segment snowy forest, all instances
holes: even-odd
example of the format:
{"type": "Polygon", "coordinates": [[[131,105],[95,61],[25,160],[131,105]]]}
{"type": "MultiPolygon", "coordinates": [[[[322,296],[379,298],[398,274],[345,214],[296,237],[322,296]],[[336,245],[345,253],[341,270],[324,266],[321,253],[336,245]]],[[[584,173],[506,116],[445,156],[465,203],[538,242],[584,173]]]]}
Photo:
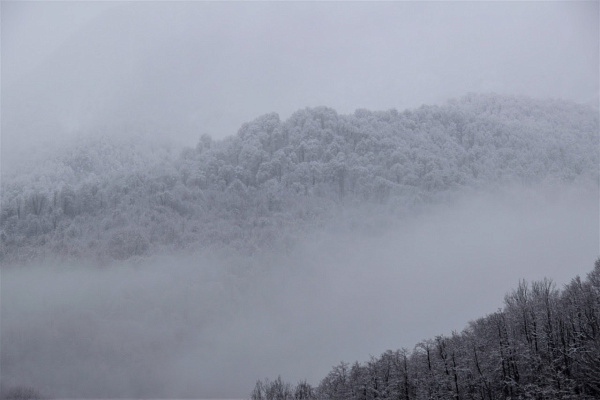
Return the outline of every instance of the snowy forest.
{"type": "Polygon", "coordinates": [[[0,399],[470,400],[600,400],[600,5],[599,1],[553,2],[374,1],[0,1],[1,52],[0,151],[0,399]]]}
{"type": "Polygon", "coordinates": [[[272,381],[268,379],[258,381],[251,395],[251,400],[325,399],[329,400],[416,399],[596,399],[600,396],[600,258],[586,278],[576,277],[561,290],[549,279],[531,282],[521,281],[517,288],[506,295],[504,308],[471,322],[462,332],[453,332],[451,336],[440,335],[418,343],[412,351],[405,348],[386,352],[363,363],[341,363],[333,367],[315,388],[305,381],[292,385],[283,381],[280,377],[272,381]]]}
{"type": "Polygon", "coordinates": [[[340,115],[334,110],[323,107],[300,110],[283,122],[277,114],[267,114],[241,126],[236,136],[217,141],[204,133],[196,146],[177,153],[166,143],[149,143],[134,137],[101,136],[80,141],[57,156],[49,157],[2,179],[2,211],[0,215],[0,261],[4,266],[43,259],[48,260],[86,259],[106,263],[187,249],[228,247],[250,254],[266,246],[281,248],[292,245],[294,236],[335,217],[335,210],[359,207],[399,217],[430,204],[451,200],[457,193],[517,182],[524,184],[598,181],[598,114],[590,108],[566,102],[490,95],[469,95],[441,106],[427,106],[402,112],[357,110],[353,115],[340,115]]]}
{"type": "Polygon", "coordinates": [[[85,134],[58,151],[42,152],[17,168],[3,170],[1,186],[0,263],[2,270],[2,396],[75,398],[219,398],[250,395],[253,400],[341,399],[591,399],[600,397],[600,260],[586,278],[573,277],[596,258],[598,200],[600,150],[598,146],[599,116],[594,108],[566,101],[488,94],[472,94],[438,105],[424,105],[416,109],[379,111],[359,110],[347,115],[325,107],[300,109],[284,120],[273,112],[242,125],[237,134],[219,140],[199,131],[197,145],[181,148],[164,138],[152,138],[124,129],[85,134]],[[363,360],[396,345],[403,348],[360,363],[332,365],[344,357],[363,360]],[[541,273],[557,281],[533,279],[541,273]]]}

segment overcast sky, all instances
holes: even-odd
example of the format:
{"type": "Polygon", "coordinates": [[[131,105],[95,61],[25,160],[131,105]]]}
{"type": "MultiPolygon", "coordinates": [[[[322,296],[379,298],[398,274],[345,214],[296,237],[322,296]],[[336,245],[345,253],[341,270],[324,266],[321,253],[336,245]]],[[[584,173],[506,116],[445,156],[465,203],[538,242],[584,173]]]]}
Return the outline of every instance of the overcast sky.
{"type": "Polygon", "coordinates": [[[203,132],[219,138],[236,133],[242,123],[268,112],[278,112],[283,119],[299,108],[325,105],[347,114],[358,108],[379,109],[402,109],[443,102],[470,92],[492,92],[568,99],[583,103],[598,104],[598,2],[508,2],[504,3],[438,2],[332,2],[236,3],[177,2],[2,2],[2,74],[3,136],[5,147],[17,142],[32,141],[37,132],[44,131],[47,139],[75,132],[79,134],[111,126],[134,125],[154,134],[177,136],[192,145],[203,132]]]}

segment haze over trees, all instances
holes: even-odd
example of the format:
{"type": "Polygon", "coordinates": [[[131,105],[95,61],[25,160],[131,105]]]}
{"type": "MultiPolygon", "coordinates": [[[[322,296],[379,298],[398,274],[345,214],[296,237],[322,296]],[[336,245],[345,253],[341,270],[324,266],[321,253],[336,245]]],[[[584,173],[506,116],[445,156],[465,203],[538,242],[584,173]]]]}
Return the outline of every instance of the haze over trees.
{"type": "Polygon", "coordinates": [[[265,246],[288,246],[296,233],[324,223],[337,208],[368,207],[396,215],[411,213],[424,205],[447,200],[464,191],[518,182],[526,184],[598,180],[598,115],[592,109],[567,102],[503,96],[471,94],[442,106],[427,106],[402,112],[357,110],[353,115],[341,115],[327,107],[299,110],[284,122],[275,114],[267,114],[243,125],[236,135],[217,142],[204,134],[195,148],[187,148],[177,154],[168,144],[145,143],[140,137],[121,139],[100,137],[79,142],[34,167],[3,178],[0,223],[0,261],[5,265],[41,259],[94,259],[105,263],[184,249],[232,247],[250,254],[265,246]]]}

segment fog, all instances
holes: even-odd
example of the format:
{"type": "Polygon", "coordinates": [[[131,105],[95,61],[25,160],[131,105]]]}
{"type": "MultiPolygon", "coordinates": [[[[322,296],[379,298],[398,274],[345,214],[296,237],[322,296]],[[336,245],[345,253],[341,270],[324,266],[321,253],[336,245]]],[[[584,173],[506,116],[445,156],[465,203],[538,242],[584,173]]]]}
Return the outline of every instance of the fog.
{"type": "MultiPolygon", "coordinates": [[[[1,386],[28,385],[52,397],[138,398],[247,397],[257,379],[280,375],[292,383],[304,378],[314,385],[339,361],[363,361],[386,350],[414,346],[421,340],[463,329],[469,321],[502,308],[504,295],[523,279],[553,278],[559,286],[590,270],[599,253],[598,182],[579,185],[513,186],[465,193],[453,202],[435,205],[395,222],[386,216],[346,208],[319,230],[300,237],[285,251],[262,249],[251,257],[229,251],[161,255],[103,266],[81,264],[1,267],[1,386]]],[[[300,108],[324,105],[345,114],[361,108],[377,110],[413,108],[425,104],[438,104],[472,91],[564,99],[599,107],[599,2],[1,2],[1,174],[19,174],[24,166],[86,136],[128,136],[194,146],[203,133],[219,139],[235,134],[243,123],[273,111],[284,119],[300,108]]]]}
{"type": "Polygon", "coordinates": [[[389,349],[411,348],[421,340],[463,329],[469,321],[502,308],[504,295],[522,279],[533,280],[551,276],[559,286],[590,270],[598,253],[598,191],[564,185],[542,188],[512,187],[485,193],[472,194],[451,204],[435,206],[423,213],[373,231],[355,224],[361,217],[341,214],[339,221],[307,236],[286,253],[261,252],[253,257],[210,253],[167,256],[101,268],[44,265],[2,270],[2,385],[30,384],[50,396],[113,398],[247,397],[256,379],[280,375],[293,382],[306,378],[314,385],[339,361],[364,361],[389,349]]]}
{"type": "Polygon", "coordinates": [[[218,138],[234,134],[241,124],[267,112],[278,112],[284,119],[297,109],[325,105],[345,114],[360,108],[381,110],[439,103],[472,92],[491,92],[560,98],[598,106],[598,2],[437,2],[357,3],[341,2],[230,2],[85,2],[2,2],[2,161],[5,168],[74,136],[111,132],[118,134],[135,131],[169,137],[192,146],[204,132],[218,138]]]}

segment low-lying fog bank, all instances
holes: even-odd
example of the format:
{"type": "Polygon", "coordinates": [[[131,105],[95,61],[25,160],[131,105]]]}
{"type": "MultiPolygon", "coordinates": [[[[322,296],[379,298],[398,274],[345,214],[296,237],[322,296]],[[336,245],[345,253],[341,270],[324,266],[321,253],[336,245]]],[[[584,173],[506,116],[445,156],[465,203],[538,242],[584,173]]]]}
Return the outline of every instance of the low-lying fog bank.
{"type": "Polygon", "coordinates": [[[516,286],[520,278],[532,280],[548,276],[560,285],[589,271],[598,255],[599,233],[598,189],[562,185],[551,188],[514,188],[470,195],[451,205],[440,205],[381,231],[368,230],[357,215],[347,209],[340,217],[346,221],[302,239],[284,255],[267,250],[250,258],[232,254],[167,255],[139,262],[99,268],[42,265],[2,270],[1,297],[2,386],[28,385],[47,395],[58,397],[152,397],[247,397],[256,379],[281,375],[290,382],[306,378],[314,384],[340,361],[365,360],[388,349],[413,346],[421,340],[465,327],[466,322],[501,308],[504,294],[516,286]]]}

